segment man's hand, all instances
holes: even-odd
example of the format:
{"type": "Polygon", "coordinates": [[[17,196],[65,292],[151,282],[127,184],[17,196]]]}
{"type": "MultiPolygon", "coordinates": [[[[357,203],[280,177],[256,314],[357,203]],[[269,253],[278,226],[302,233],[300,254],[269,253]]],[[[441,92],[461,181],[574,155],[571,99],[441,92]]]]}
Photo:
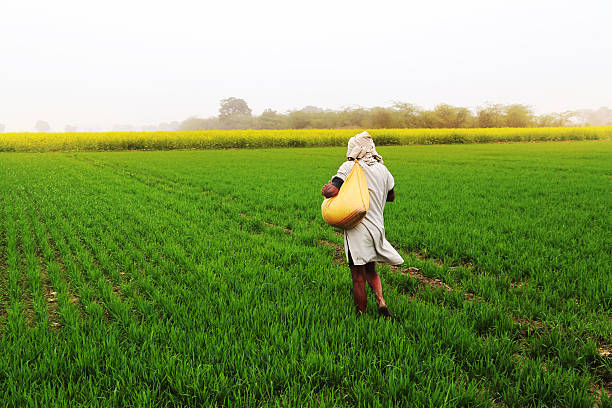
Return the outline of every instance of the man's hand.
{"type": "Polygon", "coordinates": [[[327,198],[335,197],[338,193],[339,189],[332,184],[331,185],[331,180],[327,183],[329,184],[324,185],[321,191],[322,195],[327,198]]]}

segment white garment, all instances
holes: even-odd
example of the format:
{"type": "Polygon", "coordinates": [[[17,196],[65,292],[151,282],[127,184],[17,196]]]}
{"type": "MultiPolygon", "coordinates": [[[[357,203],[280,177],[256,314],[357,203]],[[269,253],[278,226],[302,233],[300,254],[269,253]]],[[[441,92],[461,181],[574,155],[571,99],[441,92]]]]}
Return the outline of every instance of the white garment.
{"type": "MultiPolygon", "coordinates": [[[[402,264],[404,260],[385,238],[384,219],[383,213],[388,192],[394,187],[394,178],[384,164],[378,162],[368,165],[360,160],[360,163],[366,178],[368,186],[370,205],[365,217],[357,227],[344,231],[344,239],[345,253],[348,261],[348,255],[349,247],[352,260],[355,265],[363,265],[370,262],[379,262],[394,265],[402,264]]],[[[336,175],[344,181],[354,166],[354,161],[347,161],[341,165],[336,175]]]]}
{"type": "Polygon", "coordinates": [[[377,162],[384,164],[382,157],[377,152],[371,135],[366,130],[350,138],[347,147],[347,160],[356,159],[362,159],[366,164],[371,165],[377,162]]]}

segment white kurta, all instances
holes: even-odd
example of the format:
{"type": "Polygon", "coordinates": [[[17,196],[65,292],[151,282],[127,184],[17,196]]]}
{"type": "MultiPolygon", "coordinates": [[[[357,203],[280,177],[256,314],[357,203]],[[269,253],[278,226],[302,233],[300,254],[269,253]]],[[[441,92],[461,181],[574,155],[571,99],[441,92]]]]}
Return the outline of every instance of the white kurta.
{"type": "MultiPolygon", "coordinates": [[[[376,163],[370,166],[360,160],[359,162],[364,172],[368,185],[370,206],[363,220],[355,228],[344,231],[344,239],[345,253],[348,261],[349,247],[352,260],[355,265],[363,265],[373,261],[395,265],[403,264],[404,260],[385,238],[384,219],[383,213],[388,192],[394,187],[394,178],[384,164],[376,163]]],[[[336,176],[344,181],[354,166],[354,161],[347,161],[340,166],[336,176]]]]}

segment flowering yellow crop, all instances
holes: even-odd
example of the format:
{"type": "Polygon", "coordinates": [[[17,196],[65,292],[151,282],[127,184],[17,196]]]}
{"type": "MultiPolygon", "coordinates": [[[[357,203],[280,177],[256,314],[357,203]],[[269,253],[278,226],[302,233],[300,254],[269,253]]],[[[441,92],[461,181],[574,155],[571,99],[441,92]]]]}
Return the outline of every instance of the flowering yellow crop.
{"type": "MultiPolygon", "coordinates": [[[[287,130],[220,130],[196,131],[122,132],[32,133],[10,133],[0,134],[0,151],[31,152],[75,151],[144,150],[200,149],[231,148],[298,147],[329,146],[344,146],[349,138],[362,130],[355,129],[289,129],[287,130]]],[[[503,142],[565,140],[586,140],[609,139],[612,134],[612,126],[604,127],[511,128],[431,129],[375,129],[369,131],[378,145],[439,144],[503,142]]]]}

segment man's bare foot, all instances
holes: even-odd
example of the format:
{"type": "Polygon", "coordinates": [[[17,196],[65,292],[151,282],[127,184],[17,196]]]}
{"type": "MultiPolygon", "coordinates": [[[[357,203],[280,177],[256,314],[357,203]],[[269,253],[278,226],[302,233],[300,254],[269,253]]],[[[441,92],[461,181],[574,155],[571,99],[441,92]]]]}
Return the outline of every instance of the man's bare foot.
{"type": "Polygon", "coordinates": [[[388,319],[392,318],[392,316],[387,307],[385,300],[381,297],[376,299],[379,315],[385,317],[383,318],[388,319]]]}
{"type": "Polygon", "coordinates": [[[386,319],[391,319],[392,317],[392,316],[386,305],[382,306],[379,306],[378,309],[379,315],[385,318],[386,319]]]}
{"type": "Polygon", "coordinates": [[[378,308],[385,307],[386,307],[386,303],[384,299],[385,298],[380,297],[379,299],[377,296],[376,301],[378,308]]]}

